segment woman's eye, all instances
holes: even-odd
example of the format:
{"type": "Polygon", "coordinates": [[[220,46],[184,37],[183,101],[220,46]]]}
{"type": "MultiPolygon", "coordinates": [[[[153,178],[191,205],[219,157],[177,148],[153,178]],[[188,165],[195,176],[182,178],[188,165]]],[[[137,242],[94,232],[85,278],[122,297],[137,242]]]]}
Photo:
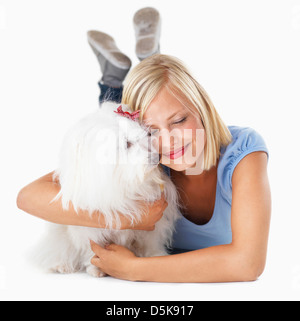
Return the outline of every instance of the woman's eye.
{"type": "Polygon", "coordinates": [[[182,123],[186,120],[186,117],[184,117],[184,118],[178,121],[173,123],[173,124],[177,124],[182,123]]]}
{"type": "MultiPolygon", "coordinates": [[[[159,131],[157,128],[157,130],[151,129],[149,130],[148,131],[148,136],[156,135],[159,131]]],[[[180,120],[173,123],[174,124],[178,124],[182,123],[186,121],[187,117],[185,117],[180,120]]]]}

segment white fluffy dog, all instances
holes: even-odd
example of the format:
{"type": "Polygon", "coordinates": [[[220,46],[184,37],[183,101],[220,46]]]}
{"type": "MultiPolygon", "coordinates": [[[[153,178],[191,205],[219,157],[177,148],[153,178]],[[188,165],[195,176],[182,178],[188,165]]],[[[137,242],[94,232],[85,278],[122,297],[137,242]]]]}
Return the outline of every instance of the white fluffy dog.
{"type": "MultiPolygon", "coordinates": [[[[59,157],[59,165],[52,178],[58,178],[61,188],[59,194],[51,201],[61,201],[64,209],[67,209],[71,201],[76,211],[80,209],[86,210],[90,213],[97,211],[101,212],[105,219],[106,225],[105,229],[76,226],[69,226],[49,223],[49,230],[47,235],[35,251],[40,266],[51,271],[67,273],[84,270],[97,278],[105,274],[90,263],[93,253],[90,248],[90,239],[102,246],[109,243],[113,243],[125,246],[139,256],[159,256],[168,254],[166,248],[171,245],[175,222],[179,215],[178,208],[178,195],[174,185],[159,165],[159,156],[149,144],[150,137],[146,128],[137,121],[123,117],[119,114],[114,112],[120,104],[105,102],[100,109],[84,118],[68,131],[64,139],[59,157]],[[132,223],[140,221],[143,215],[147,215],[147,209],[142,201],[153,202],[161,198],[162,190],[165,195],[168,205],[161,220],[158,221],[153,231],[111,229],[120,223],[119,212],[131,219],[132,223]]],[[[130,111],[127,106],[122,105],[123,111],[130,111]]]]}

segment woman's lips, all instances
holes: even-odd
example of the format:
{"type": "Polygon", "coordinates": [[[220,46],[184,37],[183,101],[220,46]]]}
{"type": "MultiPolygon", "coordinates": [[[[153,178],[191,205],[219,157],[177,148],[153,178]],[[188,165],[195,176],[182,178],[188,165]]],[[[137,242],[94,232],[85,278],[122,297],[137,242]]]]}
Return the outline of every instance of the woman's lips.
{"type": "Polygon", "coordinates": [[[166,154],[163,154],[166,156],[170,158],[171,159],[176,159],[184,155],[186,149],[189,145],[188,143],[187,145],[170,153],[166,154]]]}

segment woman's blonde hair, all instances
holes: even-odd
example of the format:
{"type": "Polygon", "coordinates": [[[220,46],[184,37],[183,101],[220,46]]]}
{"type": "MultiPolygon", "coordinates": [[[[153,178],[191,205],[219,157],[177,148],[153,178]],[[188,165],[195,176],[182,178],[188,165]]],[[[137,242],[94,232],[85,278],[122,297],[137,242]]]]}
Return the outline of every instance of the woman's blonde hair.
{"type": "Polygon", "coordinates": [[[177,58],[167,55],[156,54],[144,60],[131,70],[126,79],[124,85],[122,103],[128,105],[133,111],[140,110],[140,120],[142,120],[144,114],[154,98],[158,94],[161,89],[166,88],[187,108],[197,117],[200,117],[205,130],[207,139],[204,151],[204,170],[208,170],[213,166],[215,166],[220,155],[220,150],[221,146],[227,146],[231,141],[232,137],[228,128],[221,119],[208,95],[204,89],[194,78],[182,62],[177,58]]]}

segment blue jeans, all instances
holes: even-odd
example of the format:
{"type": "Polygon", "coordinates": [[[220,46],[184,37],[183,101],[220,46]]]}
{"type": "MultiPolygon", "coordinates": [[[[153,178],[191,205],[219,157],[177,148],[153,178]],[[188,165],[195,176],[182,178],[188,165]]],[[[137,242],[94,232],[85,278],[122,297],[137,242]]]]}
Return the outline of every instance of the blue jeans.
{"type": "Polygon", "coordinates": [[[120,103],[122,99],[122,97],[123,87],[117,88],[110,87],[99,82],[98,83],[101,92],[99,98],[99,103],[101,104],[105,101],[112,101],[118,103],[120,103]]]}

